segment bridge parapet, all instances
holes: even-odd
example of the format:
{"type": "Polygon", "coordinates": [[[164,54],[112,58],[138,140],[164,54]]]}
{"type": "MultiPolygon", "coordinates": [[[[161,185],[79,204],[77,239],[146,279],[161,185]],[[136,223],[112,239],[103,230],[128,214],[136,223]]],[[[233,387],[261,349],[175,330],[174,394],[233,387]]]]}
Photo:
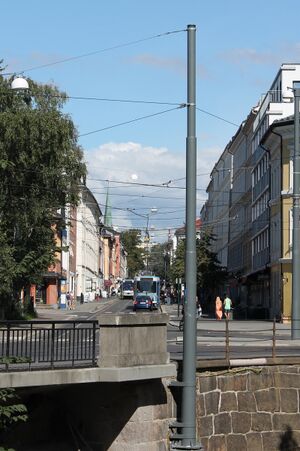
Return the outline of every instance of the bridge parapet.
{"type": "Polygon", "coordinates": [[[145,313],[135,314],[129,313],[127,314],[106,314],[99,317],[98,320],[100,328],[100,348],[101,350],[98,362],[98,366],[102,368],[113,367],[117,368],[130,367],[149,365],[164,365],[169,363],[170,359],[167,349],[167,329],[168,315],[164,313],[145,313]]]}
{"type": "MultiPolygon", "coordinates": [[[[0,373],[0,388],[11,387],[19,387],[78,384],[98,382],[120,382],[158,379],[176,376],[176,364],[170,363],[167,348],[167,331],[168,315],[159,313],[147,314],[124,314],[120,315],[106,314],[99,318],[99,337],[100,346],[96,346],[95,340],[90,340],[88,336],[83,343],[84,348],[89,342],[92,348],[99,352],[97,366],[87,368],[87,367],[68,368],[56,367],[51,369],[41,366],[37,372],[31,365],[31,371],[19,369],[14,372],[13,365],[9,365],[9,372],[0,373]]],[[[60,332],[65,333],[67,329],[61,329],[60,332]]],[[[81,343],[77,343],[80,348],[81,343]]]]}

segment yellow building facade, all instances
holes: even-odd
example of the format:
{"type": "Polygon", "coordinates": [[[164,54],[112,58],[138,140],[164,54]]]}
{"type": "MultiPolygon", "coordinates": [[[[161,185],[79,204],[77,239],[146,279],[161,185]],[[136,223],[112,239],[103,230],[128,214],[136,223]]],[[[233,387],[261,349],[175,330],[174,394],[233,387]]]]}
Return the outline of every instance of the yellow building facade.
{"type": "Polygon", "coordinates": [[[293,138],[294,128],[293,117],[274,122],[271,127],[264,140],[264,146],[268,149],[270,160],[270,197],[269,201],[270,211],[270,260],[271,282],[271,294],[272,316],[284,322],[290,321],[291,316],[292,296],[292,214],[293,200],[292,196],[293,190],[293,138]]]}

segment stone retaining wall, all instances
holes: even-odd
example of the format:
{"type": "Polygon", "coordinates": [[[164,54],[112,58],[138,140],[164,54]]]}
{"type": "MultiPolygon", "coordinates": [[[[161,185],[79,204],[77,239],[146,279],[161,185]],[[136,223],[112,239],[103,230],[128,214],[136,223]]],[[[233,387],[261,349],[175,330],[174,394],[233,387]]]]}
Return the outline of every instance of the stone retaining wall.
{"type": "Polygon", "coordinates": [[[300,449],[300,366],[281,367],[270,367],[234,370],[226,372],[199,374],[197,378],[197,426],[198,434],[206,451],[267,451],[300,449]]]}

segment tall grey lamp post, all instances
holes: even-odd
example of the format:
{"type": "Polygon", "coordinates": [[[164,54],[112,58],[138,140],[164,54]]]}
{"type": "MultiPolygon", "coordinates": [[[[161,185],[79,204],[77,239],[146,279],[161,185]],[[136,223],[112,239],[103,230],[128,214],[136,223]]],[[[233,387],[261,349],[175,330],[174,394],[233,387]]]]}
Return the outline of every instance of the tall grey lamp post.
{"type": "Polygon", "coordinates": [[[196,443],[196,363],[197,339],[196,335],[197,331],[196,312],[196,285],[197,281],[196,260],[196,183],[197,179],[196,175],[197,161],[196,126],[196,25],[188,25],[187,30],[187,126],[186,153],[186,237],[185,260],[185,272],[186,294],[184,304],[183,356],[182,407],[182,412],[181,423],[177,426],[181,428],[181,434],[176,435],[180,440],[180,444],[173,445],[173,449],[177,449],[196,450],[203,449],[200,443],[196,443]]]}
{"type": "Polygon", "coordinates": [[[294,149],[293,172],[293,233],[292,256],[292,316],[291,333],[292,339],[296,339],[300,338],[300,260],[300,145],[299,141],[300,137],[299,111],[300,87],[300,82],[294,82],[293,88],[294,92],[294,149]]]}
{"type": "Polygon", "coordinates": [[[157,212],[157,208],[156,207],[152,207],[150,210],[150,212],[146,215],[144,216],[147,218],[146,229],[145,235],[146,235],[147,250],[146,259],[146,270],[148,274],[149,268],[149,261],[150,243],[150,238],[149,227],[150,215],[157,212]]]}

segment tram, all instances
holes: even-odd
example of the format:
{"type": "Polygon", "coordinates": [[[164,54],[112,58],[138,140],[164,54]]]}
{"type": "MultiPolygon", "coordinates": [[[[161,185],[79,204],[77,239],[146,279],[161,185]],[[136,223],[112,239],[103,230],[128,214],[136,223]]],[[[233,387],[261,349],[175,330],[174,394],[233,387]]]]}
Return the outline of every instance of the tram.
{"type": "Polygon", "coordinates": [[[153,307],[158,309],[160,304],[160,277],[153,275],[143,275],[134,277],[134,299],[138,293],[146,294],[152,298],[153,307]]]}

